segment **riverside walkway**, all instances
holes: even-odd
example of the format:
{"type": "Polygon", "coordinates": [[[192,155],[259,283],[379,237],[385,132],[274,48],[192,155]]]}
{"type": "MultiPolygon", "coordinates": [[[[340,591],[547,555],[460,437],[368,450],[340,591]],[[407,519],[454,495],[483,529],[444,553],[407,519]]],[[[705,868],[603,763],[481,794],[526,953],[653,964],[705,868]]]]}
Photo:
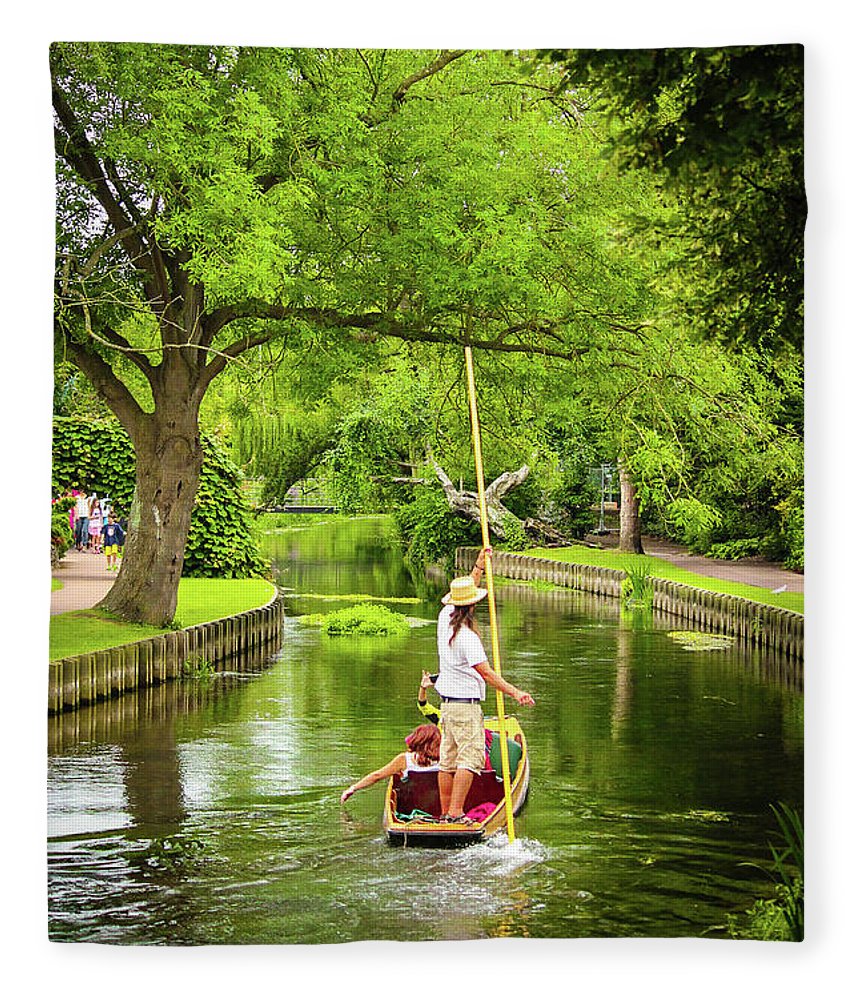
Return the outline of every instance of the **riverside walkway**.
{"type": "Polygon", "coordinates": [[[684,570],[713,578],[775,590],[782,588],[791,593],[804,593],[804,575],[758,558],[752,558],[735,561],[715,559],[693,554],[680,545],[660,539],[647,536],[642,539],[645,554],[663,559],[684,570]]]}
{"type": "Polygon", "coordinates": [[[107,571],[105,555],[85,551],[79,552],[72,547],[65,555],[57,566],[52,569],[51,578],[60,581],[63,585],[60,589],[51,591],[51,614],[90,609],[103,599],[110,589],[117,576],[117,571],[107,571]]]}

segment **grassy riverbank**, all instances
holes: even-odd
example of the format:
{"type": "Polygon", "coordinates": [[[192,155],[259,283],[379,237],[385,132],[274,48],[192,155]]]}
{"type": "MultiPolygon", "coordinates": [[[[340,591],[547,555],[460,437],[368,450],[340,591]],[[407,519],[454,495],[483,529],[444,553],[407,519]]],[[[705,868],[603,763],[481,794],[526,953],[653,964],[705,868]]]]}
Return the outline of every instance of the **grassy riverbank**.
{"type": "Polygon", "coordinates": [[[655,556],[643,555],[620,554],[614,551],[574,545],[569,547],[548,549],[539,548],[527,550],[524,554],[584,565],[624,570],[632,564],[649,563],[651,576],[728,595],[739,596],[759,603],[804,613],[804,594],[785,592],[776,595],[769,589],[692,573],[655,556]]]}
{"type": "MultiPolygon", "coordinates": [[[[268,603],[276,593],[274,583],[261,579],[181,579],[178,595],[176,621],[182,628],[227,617],[260,607],[268,603]]],[[[84,611],[74,611],[53,615],[50,622],[49,657],[54,660],[87,652],[92,652],[149,638],[169,631],[150,626],[127,623],[92,609],[84,611]]]]}

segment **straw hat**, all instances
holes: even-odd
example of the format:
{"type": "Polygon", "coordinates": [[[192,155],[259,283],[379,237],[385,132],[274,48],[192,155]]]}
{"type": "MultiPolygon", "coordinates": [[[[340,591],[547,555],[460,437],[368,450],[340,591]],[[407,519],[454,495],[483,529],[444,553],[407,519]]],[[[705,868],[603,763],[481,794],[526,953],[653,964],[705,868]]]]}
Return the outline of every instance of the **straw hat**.
{"type": "Polygon", "coordinates": [[[487,590],[477,587],[471,575],[451,580],[450,591],[442,599],[442,603],[458,606],[464,606],[476,603],[487,596],[487,590]]]}

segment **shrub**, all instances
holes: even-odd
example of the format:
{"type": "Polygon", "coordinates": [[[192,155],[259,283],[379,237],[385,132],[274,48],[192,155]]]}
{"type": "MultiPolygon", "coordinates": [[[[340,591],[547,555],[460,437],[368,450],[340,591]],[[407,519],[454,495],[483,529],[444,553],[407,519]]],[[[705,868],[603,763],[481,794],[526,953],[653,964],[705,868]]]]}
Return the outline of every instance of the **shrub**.
{"type": "Polygon", "coordinates": [[[529,544],[525,529],[522,523],[517,517],[512,514],[504,514],[502,518],[502,524],[505,534],[505,547],[511,550],[518,551],[525,550],[529,544]]]}
{"type": "Polygon", "coordinates": [[[51,522],[51,539],[52,543],[67,550],[74,543],[74,538],[69,519],[69,508],[72,502],[70,498],[68,504],[58,500],[52,509],[51,522]]]}
{"type": "Polygon", "coordinates": [[[241,490],[241,473],[214,437],[203,435],[205,455],[186,545],[183,575],[189,577],[202,577],[239,578],[265,575],[266,566],[260,553],[258,533],[251,510],[241,490]]]}
{"type": "Polygon", "coordinates": [[[575,538],[582,538],[595,527],[595,514],[592,507],[599,502],[599,481],[594,480],[585,461],[568,456],[560,470],[547,484],[543,495],[540,516],[552,523],[565,534],[575,538]]]}
{"type": "Polygon", "coordinates": [[[803,489],[798,489],[782,502],[776,505],[776,510],[780,517],[780,533],[785,555],[783,564],[788,568],[802,571],[804,567],[804,506],[803,489]]]}
{"type": "Polygon", "coordinates": [[[71,497],[63,497],[53,503],[51,518],[51,558],[52,566],[57,564],[66,552],[74,543],[74,535],[70,526],[69,515],[69,509],[73,501],[71,497]]]}
{"type": "Polygon", "coordinates": [[[54,496],[61,495],[72,489],[79,488],[113,500],[114,509],[125,513],[129,512],[135,484],[135,459],[130,439],[118,421],[109,419],[99,420],[55,417],[53,423],[52,460],[52,491],[54,496]]]}
{"type": "Polygon", "coordinates": [[[737,560],[756,555],[760,550],[762,542],[761,538],[747,538],[712,544],[706,553],[709,558],[728,560],[737,560]]]}
{"type": "Polygon", "coordinates": [[[743,918],[736,915],[728,915],[728,929],[731,936],[737,938],[802,941],[804,937],[804,835],[802,819],[798,811],[782,803],[770,807],[778,821],[785,846],[780,849],[769,843],[773,864],[770,875],[775,885],[775,898],[756,900],[743,918]]]}
{"type": "Polygon", "coordinates": [[[453,571],[453,560],[455,549],[460,546],[480,544],[480,527],[474,522],[454,516],[441,490],[418,486],[411,502],[399,506],[393,511],[397,529],[403,541],[407,561],[412,567],[421,568],[435,562],[441,562],[449,574],[453,571]]]}

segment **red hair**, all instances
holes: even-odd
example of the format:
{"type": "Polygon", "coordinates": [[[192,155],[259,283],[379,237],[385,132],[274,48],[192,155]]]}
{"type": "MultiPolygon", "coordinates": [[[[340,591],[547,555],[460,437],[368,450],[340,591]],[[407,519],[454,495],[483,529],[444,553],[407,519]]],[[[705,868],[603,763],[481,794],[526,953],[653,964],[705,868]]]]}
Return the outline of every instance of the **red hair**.
{"type": "Polygon", "coordinates": [[[438,762],[440,754],[441,733],[437,726],[430,724],[423,724],[415,729],[405,740],[408,750],[414,754],[419,765],[426,766],[438,762]]]}

